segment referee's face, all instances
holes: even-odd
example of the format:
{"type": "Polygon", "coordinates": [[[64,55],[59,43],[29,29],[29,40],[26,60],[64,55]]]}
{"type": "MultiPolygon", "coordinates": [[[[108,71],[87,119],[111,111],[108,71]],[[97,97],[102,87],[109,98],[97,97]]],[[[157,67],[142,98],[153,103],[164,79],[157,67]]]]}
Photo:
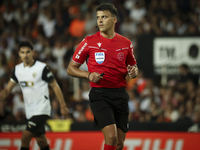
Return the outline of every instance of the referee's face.
{"type": "Polygon", "coordinates": [[[21,59],[25,64],[29,64],[33,61],[33,57],[34,51],[32,50],[28,47],[21,47],[18,53],[19,53],[19,55],[21,59]]]}
{"type": "Polygon", "coordinates": [[[110,11],[106,10],[102,11],[97,11],[97,24],[99,28],[100,31],[102,32],[106,32],[113,31],[115,26],[116,21],[117,23],[117,18],[110,13],[110,11]]]}

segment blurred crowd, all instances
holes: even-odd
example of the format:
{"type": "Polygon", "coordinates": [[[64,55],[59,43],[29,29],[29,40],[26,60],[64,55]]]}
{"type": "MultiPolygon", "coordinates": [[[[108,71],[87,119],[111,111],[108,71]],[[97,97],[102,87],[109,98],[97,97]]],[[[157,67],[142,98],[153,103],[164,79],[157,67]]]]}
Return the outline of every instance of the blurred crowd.
{"type": "Polygon", "coordinates": [[[130,98],[129,103],[130,114],[129,119],[130,121],[149,122],[158,122],[156,123],[165,122],[191,123],[196,123],[200,122],[200,84],[199,79],[200,81],[199,75],[195,75],[190,72],[189,68],[186,64],[182,64],[179,68],[180,72],[177,79],[177,77],[171,78],[165,86],[160,86],[155,84],[154,80],[145,78],[142,71],[140,71],[138,77],[133,80],[129,80],[127,86],[127,90],[129,94],[130,98]]]}
{"type": "MultiPolygon", "coordinates": [[[[51,69],[63,92],[70,114],[69,118],[77,122],[93,122],[93,115],[89,106],[89,99],[88,95],[90,88],[88,79],[79,79],[79,99],[74,98],[73,78],[68,76],[66,69],[75,49],[81,40],[86,36],[96,33],[98,30],[96,20],[96,14],[95,9],[98,4],[105,2],[112,3],[118,8],[119,14],[118,21],[116,25],[116,32],[125,36],[131,40],[134,46],[135,52],[137,54],[137,37],[142,35],[165,36],[200,36],[200,0],[28,0],[0,0],[0,92],[8,82],[15,65],[21,62],[18,56],[18,42],[24,40],[28,40],[32,42],[34,46],[35,54],[34,58],[46,63],[51,69]]],[[[148,122],[200,122],[200,87],[198,77],[192,75],[189,71],[188,66],[184,64],[180,66],[180,74],[179,78],[173,78],[169,80],[167,85],[163,86],[155,83],[154,79],[147,79],[141,69],[137,78],[131,80],[127,78],[127,88],[130,98],[129,104],[130,114],[129,121],[148,122]]],[[[18,85],[13,90],[11,95],[0,105],[0,121],[10,121],[23,122],[25,120],[23,96],[18,85]]],[[[52,109],[51,119],[61,119],[59,103],[51,89],[49,89],[50,93],[52,109]]],[[[85,63],[81,68],[87,70],[85,63]]]]}

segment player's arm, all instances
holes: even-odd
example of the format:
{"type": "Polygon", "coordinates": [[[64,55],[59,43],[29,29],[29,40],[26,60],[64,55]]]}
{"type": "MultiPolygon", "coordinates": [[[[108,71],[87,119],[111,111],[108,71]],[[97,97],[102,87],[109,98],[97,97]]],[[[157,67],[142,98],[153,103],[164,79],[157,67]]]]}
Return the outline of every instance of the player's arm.
{"type": "Polygon", "coordinates": [[[13,88],[17,83],[14,82],[10,80],[7,85],[5,89],[3,89],[0,93],[0,101],[3,101],[11,92],[13,88]]]}
{"type": "Polygon", "coordinates": [[[81,41],[77,47],[73,55],[73,56],[72,60],[68,66],[67,71],[67,73],[71,76],[81,78],[88,78],[89,72],[85,71],[84,71],[78,68],[86,61],[89,52],[88,43],[87,37],[81,41]]]}
{"type": "Polygon", "coordinates": [[[47,66],[43,69],[42,78],[42,79],[48,83],[50,85],[54,92],[59,102],[61,110],[60,110],[62,115],[63,115],[64,118],[67,118],[68,114],[68,110],[65,103],[63,95],[59,86],[48,66],[47,66]]]}
{"type": "Polygon", "coordinates": [[[130,46],[128,50],[127,60],[126,65],[127,63],[127,69],[129,78],[136,78],[138,74],[138,69],[136,60],[134,55],[134,51],[132,43],[130,41],[130,46]]]}
{"type": "Polygon", "coordinates": [[[86,37],[78,46],[75,51],[73,55],[72,61],[70,63],[67,69],[67,73],[71,76],[81,78],[87,78],[92,82],[98,82],[99,79],[103,77],[101,76],[100,75],[100,74],[96,72],[92,72],[84,71],[78,68],[84,63],[84,61],[88,58],[89,54],[88,41],[86,37]]]}
{"type": "Polygon", "coordinates": [[[82,65],[78,63],[73,61],[74,60],[72,60],[69,65],[67,69],[67,73],[72,76],[75,77],[84,78],[88,78],[89,74],[89,72],[88,71],[84,71],[78,68],[82,65]]]}
{"type": "Polygon", "coordinates": [[[69,113],[69,112],[66,106],[62,92],[56,80],[54,78],[53,81],[49,83],[49,84],[53,90],[59,102],[61,110],[61,114],[62,114],[64,118],[68,118],[67,117],[69,113]]]}
{"type": "Polygon", "coordinates": [[[6,89],[3,89],[0,93],[0,102],[4,100],[11,92],[13,88],[18,82],[18,80],[16,76],[15,75],[15,69],[14,69],[11,75],[11,76],[10,80],[5,88],[6,89]]]}
{"type": "Polygon", "coordinates": [[[69,65],[67,71],[68,74],[72,76],[82,78],[80,77],[84,78],[88,78],[90,80],[88,81],[94,82],[95,82],[95,83],[99,81],[99,79],[103,78],[104,77],[100,74],[96,72],[89,72],[81,70],[78,68],[82,65],[78,63],[77,63],[72,60],[69,65]]]}

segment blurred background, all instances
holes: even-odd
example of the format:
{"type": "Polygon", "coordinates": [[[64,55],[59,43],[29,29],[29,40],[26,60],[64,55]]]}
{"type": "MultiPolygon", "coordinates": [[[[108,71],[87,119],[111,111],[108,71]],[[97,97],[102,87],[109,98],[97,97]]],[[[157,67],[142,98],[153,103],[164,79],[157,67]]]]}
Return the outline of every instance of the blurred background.
{"type": "MultiPolygon", "coordinates": [[[[62,90],[67,105],[70,111],[70,115],[68,119],[71,123],[77,125],[83,123],[93,122],[93,115],[90,109],[88,100],[89,100],[88,94],[90,89],[89,81],[85,79],[71,78],[66,71],[67,67],[77,46],[82,39],[87,36],[97,32],[96,23],[96,14],[95,9],[97,5],[104,2],[113,3],[117,8],[119,12],[118,21],[116,25],[116,32],[123,35],[131,40],[134,47],[135,56],[138,63],[139,73],[138,77],[131,80],[127,77],[127,90],[130,97],[129,106],[130,112],[129,121],[133,123],[152,123],[156,124],[163,123],[189,123],[190,125],[200,122],[200,16],[200,0],[28,0],[0,0],[0,90],[4,89],[8,82],[15,65],[21,62],[17,51],[19,42],[23,40],[28,40],[33,43],[35,52],[35,59],[46,63],[51,69],[62,90]]],[[[0,120],[1,124],[11,122],[17,124],[24,123],[25,118],[23,97],[19,86],[16,86],[0,108],[0,120]]],[[[58,120],[62,119],[60,112],[59,103],[51,89],[50,93],[52,109],[51,120],[58,120]]],[[[87,71],[87,67],[84,63],[81,68],[87,71]]]]}

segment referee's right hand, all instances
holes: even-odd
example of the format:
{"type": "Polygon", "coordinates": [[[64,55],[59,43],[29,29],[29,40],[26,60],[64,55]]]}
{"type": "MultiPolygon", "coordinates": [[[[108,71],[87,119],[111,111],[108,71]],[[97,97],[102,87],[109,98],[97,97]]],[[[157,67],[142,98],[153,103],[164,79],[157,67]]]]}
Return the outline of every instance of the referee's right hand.
{"type": "Polygon", "coordinates": [[[100,74],[96,72],[92,72],[91,74],[90,72],[89,78],[88,76],[89,81],[96,83],[102,78],[104,77],[100,75],[102,74],[100,74]]]}

